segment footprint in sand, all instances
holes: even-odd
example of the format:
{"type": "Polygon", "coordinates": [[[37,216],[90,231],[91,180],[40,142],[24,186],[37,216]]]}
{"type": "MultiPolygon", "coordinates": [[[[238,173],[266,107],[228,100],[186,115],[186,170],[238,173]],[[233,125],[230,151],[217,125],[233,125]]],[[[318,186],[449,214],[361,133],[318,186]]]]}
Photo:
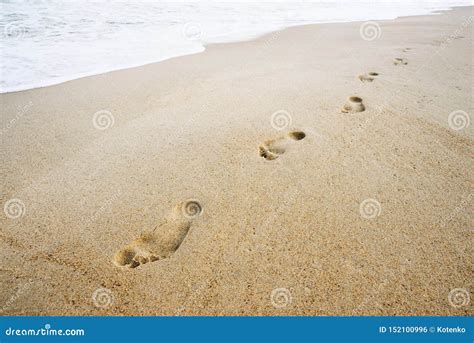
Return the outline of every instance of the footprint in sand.
{"type": "Polygon", "coordinates": [[[396,58],[393,60],[393,64],[396,65],[407,65],[408,63],[408,61],[406,59],[402,58],[396,58]]]}
{"type": "Polygon", "coordinates": [[[360,81],[365,82],[371,82],[375,80],[375,79],[379,74],[375,72],[367,72],[369,73],[359,75],[358,77],[360,81]]]}
{"type": "Polygon", "coordinates": [[[114,258],[114,263],[119,266],[127,266],[131,268],[137,267],[142,264],[170,257],[179,247],[188,233],[193,221],[202,214],[203,209],[199,202],[195,200],[189,200],[176,205],[175,207],[167,218],[150,232],[142,234],[126,246],[117,252],[114,258]]]}
{"type": "Polygon", "coordinates": [[[347,99],[345,104],[341,110],[341,112],[346,113],[352,113],[361,112],[365,111],[365,106],[363,102],[362,98],[356,96],[352,96],[347,99]]]}
{"type": "Polygon", "coordinates": [[[404,52],[408,52],[413,49],[410,48],[408,47],[406,48],[405,48],[401,51],[404,52]]]}
{"type": "Polygon", "coordinates": [[[287,135],[272,139],[267,140],[259,146],[259,155],[267,160],[275,160],[281,155],[285,153],[292,140],[293,141],[298,141],[303,139],[307,136],[304,132],[300,131],[290,131],[287,135]]]}

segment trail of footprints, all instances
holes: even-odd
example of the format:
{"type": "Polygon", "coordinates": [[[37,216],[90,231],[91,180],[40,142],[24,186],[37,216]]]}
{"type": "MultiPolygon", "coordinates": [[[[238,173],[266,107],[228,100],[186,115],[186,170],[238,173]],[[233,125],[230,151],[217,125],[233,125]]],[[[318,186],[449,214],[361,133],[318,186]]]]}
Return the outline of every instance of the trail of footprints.
{"type": "MultiPolygon", "coordinates": [[[[193,223],[202,213],[203,209],[200,203],[196,200],[187,200],[176,205],[162,223],[156,226],[152,231],[142,234],[117,252],[114,257],[114,262],[117,266],[124,267],[135,268],[143,264],[156,261],[170,257],[180,246],[186,237],[193,223]]],[[[307,135],[302,131],[290,131],[286,135],[282,135],[275,138],[266,140],[260,144],[258,149],[260,157],[270,161],[277,159],[287,151],[289,147],[296,142],[304,139],[307,135]]],[[[362,112],[366,109],[362,98],[357,96],[349,96],[340,112],[347,113],[353,113],[362,112]]],[[[372,82],[380,75],[376,72],[369,72],[358,76],[358,78],[361,82],[372,82]]],[[[395,58],[392,62],[396,65],[405,65],[409,63],[403,58],[395,58]]],[[[401,51],[407,52],[412,49],[406,48],[401,51]]]]}
{"type": "MultiPolygon", "coordinates": [[[[341,107],[341,112],[346,113],[354,113],[361,112],[365,111],[365,106],[361,97],[355,96],[351,96],[347,98],[346,102],[342,108],[341,107]]],[[[369,73],[361,74],[357,78],[362,82],[373,82],[380,74],[376,72],[367,72],[369,73]]],[[[407,59],[398,57],[393,59],[393,65],[407,65],[408,63],[407,59]]],[[[403,52],[407,52],[411,51],[411,48],[406,48],[402,49],[403,52]]]]}

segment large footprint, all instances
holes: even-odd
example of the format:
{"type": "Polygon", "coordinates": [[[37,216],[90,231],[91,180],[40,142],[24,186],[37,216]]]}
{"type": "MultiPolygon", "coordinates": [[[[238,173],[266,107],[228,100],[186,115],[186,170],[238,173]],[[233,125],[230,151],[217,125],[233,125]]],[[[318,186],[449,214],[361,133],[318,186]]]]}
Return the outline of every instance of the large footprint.
{"type": "Polygon", "coordinates": [[[267,140],[259,146],[259,155],[267,160],[273,160],[277,159],[280,155],[284,154],[287,148],[291,141],[298,141],[303,139],[307,136],[304,132],[300,131],[290,131],[287,135],[279,137],[275,139],[271,139],[267,140]]]}
{"type": "Polygon", "coordinates": [[[152,231],[141,235],[116,253],[114,259],[114,263],[119,266],[127,266],[131,268],[139,267],[139,265],[170,257],[179,247],[188,233],[193,221],[202,214],[202,208],[199,202],[195,200],[188,200],[177,205],[166,219],[152,231]]]}

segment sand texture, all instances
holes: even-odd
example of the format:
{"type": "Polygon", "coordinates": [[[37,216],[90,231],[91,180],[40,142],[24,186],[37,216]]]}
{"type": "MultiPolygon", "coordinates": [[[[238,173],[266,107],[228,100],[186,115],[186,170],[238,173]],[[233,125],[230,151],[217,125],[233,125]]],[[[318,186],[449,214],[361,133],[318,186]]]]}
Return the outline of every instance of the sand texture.
{"type": "Polygon", "coordinates": [[[270,34],[253,41],[208,46],[205,52],[131,69],[85,78],[50,87],[1,95],[1,148],[0,283],[0,310],[7,315],[472,315],[473,265],[473,45],[473,6],[429,16],[412,17],[374,23],[348,23],[301,26],[270,34]],[[371,37],[366,25],[374,25],[375,37],[371,37]]]}

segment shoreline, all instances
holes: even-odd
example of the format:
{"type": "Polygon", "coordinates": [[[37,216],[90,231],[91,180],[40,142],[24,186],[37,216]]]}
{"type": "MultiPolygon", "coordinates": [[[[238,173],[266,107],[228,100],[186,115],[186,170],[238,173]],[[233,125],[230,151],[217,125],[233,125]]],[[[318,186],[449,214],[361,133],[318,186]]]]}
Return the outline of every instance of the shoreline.
{"type": "Polygon", "coordinates": [[[179,57],[140,67],[106,73],[47,87],[0,95],[2,153],[0,203],[5,212],[0,218],[0,268],[2,315],[236,315],[241,316],[470,315],[473,306],[452,306],[452,290],[473,290],[472,214],[474,182],[472,152],[474,135],[472,93],[472,7],[462,7],[437,15],[407,17],[380,23],[381,37],[370,42],[361,38],[359,23],[309,25],[294,27],[250,41],[210,45],[203,53],[179,57]],[[192,204],[192,213],[183,212],[183,204],[192,204]],[[160,244],[168,239],[171,243],[165,250],[160,244]]]}
{"type": "Polygon", "coordinates": [[[272,31],[252,35],[248,38],[227,41],[223,42],[211,43],[202,42],[202,49],[204,50],[179,55],[175,55],[159,60],[133,64],[129,66],[124,66],[115,68],[107,69],[103,71],[91,72],[69,76],[61,77],[57,79],[31,85],[19,86],[4,92],[0,91],[0,95],[5,94],[9,94],[60,85],[65,83],[90,77],[98,76],[115,72],[148,66],[168,60],[176,58],[188,56],[204,52],[208,46],[211,46],[219,44],[232,44],[253,41],[253,40],[264,39],[264,37],[274,35],[285,30],[293,28],[317,25],[343,24],[346,23],[361,23],[369,21],[383,22],[406,18],[429,16],[442,14],[458,8],[472,7],[472,5],[466,5],[462,6],[455,6],[440,10],[434,10],[428,14],[418,14],[407,16],[401,16],[390,19],[368,19],[364,21],[357,20],[355,21],[346,21],[324,22],[304,24],[298,24],[292,25],[272,31]]]}

